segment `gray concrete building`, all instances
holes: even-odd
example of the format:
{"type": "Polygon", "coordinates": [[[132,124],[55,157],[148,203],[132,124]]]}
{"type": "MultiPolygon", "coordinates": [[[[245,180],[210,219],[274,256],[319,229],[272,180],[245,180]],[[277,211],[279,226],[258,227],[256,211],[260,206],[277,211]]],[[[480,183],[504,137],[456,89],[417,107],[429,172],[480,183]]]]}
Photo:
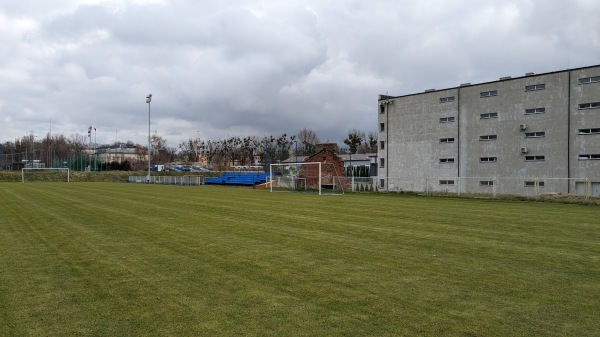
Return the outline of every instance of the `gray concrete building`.
{"type": "Polygon", "coordinates": [[[379,149],[378,154],[378,183],[380,190],[399,190],[451,192],[494,193],[528,195],[552,193],[591,195],[600,196],[600,65],[541,74],[528,73],[518,77],[503,77],[496,81],[476,84],[466,83],[456,87],[440,90],[431,89],[421,93],[399,96],[379,95],[378,104],[379,149]]]}

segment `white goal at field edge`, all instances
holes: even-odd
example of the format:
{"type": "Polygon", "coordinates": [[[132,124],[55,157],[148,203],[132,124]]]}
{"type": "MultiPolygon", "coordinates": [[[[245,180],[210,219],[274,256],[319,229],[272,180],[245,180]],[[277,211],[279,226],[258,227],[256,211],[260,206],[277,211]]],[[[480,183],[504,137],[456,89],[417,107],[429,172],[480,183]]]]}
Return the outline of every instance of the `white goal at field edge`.
{"type": "Polygon", "coordinates": [[[334,165],[330,163],[314,162],[306,162],[302,163],[270,164],[269,179],[269,187],[271,192],[278,191],[316,192],[320,195],[324,193],[329,194],[343,194],[343,185],[340,181],[344,179],[339,177],[334,165]]]}
{"type": "Polygon", "coordinates": [[[70,182],[70,172],[69,168],[22,168],[22,182],[38,181],[49,182],[70,182]]]}

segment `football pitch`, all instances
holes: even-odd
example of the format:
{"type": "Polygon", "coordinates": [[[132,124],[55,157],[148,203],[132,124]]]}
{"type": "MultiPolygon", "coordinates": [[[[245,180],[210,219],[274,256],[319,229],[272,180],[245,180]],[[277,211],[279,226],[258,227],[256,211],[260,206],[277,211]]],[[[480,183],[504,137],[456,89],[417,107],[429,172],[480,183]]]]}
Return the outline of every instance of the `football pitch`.
{"type": "Polygon", "coordinates": [[[1,183],[0,188],[0,336],[598,336],[600,304],[600,206],[424,197],[389,194],[351,194],[332,196],[204,186],[198,187],[113,183],[1,183]]]}

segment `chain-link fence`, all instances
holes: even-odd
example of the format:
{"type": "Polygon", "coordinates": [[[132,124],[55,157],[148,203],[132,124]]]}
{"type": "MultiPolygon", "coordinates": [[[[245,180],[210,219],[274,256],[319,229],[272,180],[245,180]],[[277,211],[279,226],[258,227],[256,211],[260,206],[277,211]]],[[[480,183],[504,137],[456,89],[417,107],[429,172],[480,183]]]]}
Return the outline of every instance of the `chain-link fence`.
{"type": "Polygon", "coordinates": [[[377,180],[377,190],[381,191],[404,192],[416,192],[431,195],[451,194],[462,196],[480,196],[515,195],[532,197],[546,195],[573,195],[585,197],[600,197],[600,178],[558,178],[536,177],[517,178],[509,177],[423,177],[409,180],[401,178],[379,178],[377,180]]]}
{"type": "Polygon", "coordinates": [[[350,186],[350,191],[355,192],[376,192],[377,188],[376,183],[377,181],[375,177],[347,177],[346,179],[350,181],[349,188],[350,186]]]}
{"type": "MultiPolygon", "coordinates": [[[[449,195],[481,197],[490,197],[494,198],[500,195],[513,195],[531,197],[561,195],[570,195],[588,198],[600,198],[600,178],[558,178],[536,177],[517,178],[509,177],[420,177],[412,179],[400,178],[368,177],[333,177],[333,183],[329,188],[333,192],[412,192],[430,195],[449,195]]],[[[204,176],[150,176],[150,183],[157,184],[180,185],[204,185],[204,176]]],[[[147,176],[130,176],[128,181],[134,183],[147,183],[147,176]]],[[[302,189],[309,188],[298,180],[296,184],[302,185],[302,189]]]]}
{"type": "MultiPolygon", "coordinates": [[[[150,176],[150,180],[149,183],[154,184],[179,185],[192,186],[204,185],[205,180],[203,176],[197,176],[150,176]]],[[[129,176],[128,182],[133,183],[148,183],[148,176],[129,176]]]]}

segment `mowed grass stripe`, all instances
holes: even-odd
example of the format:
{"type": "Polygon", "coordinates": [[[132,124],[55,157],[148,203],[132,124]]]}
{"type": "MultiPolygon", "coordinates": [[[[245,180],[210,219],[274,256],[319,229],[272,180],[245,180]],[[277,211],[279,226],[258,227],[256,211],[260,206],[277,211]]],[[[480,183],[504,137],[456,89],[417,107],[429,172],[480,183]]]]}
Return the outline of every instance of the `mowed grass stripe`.
{"type": "Polygon", "coordinates": [[[90,183],[82,184],[0,184],[2,207],[7,220],[0,230],[2,319],[0,333],[15,335],[202,335],[454,335],[594,335],[598,299],[598,208],[570,205],[369,195],[319,196],[224,188],[90,183]]]}

